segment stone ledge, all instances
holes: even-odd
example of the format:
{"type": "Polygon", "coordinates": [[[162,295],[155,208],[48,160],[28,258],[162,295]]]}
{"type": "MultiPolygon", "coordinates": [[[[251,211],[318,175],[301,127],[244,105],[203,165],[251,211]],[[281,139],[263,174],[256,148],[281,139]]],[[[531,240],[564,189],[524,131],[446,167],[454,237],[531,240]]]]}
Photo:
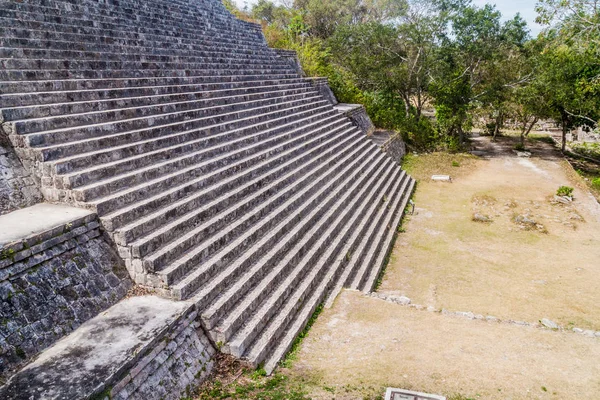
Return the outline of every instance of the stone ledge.
{"type": "Polygon", "coordinates": [[[282,58],[286,60],[290,67],[296,71],[303,78],[305,75],[296,51],[283,49],[272,49],[272,51],[282,58]]]}
{"type": "Polygon", "coordinates": [[[36,266],[100,235],[99,226],[96,214],[86,210],[71,207],[48,204],[39,204],[32,207],[16,211],[0,217],[0,281],[9,279],[36,266]]]}
{"type": "MultiPolygon", "coordinates": [[[[196,330],[194,303],[169,301],[155,296],[143,296],[124,300],[82,325],[72,333],[45,351],[35,360],[10,379],[0,390],[0,398],[21,399],[87,398],[113,392],[118,399],[145,398],[135,396],[135,391],[143,386],[164,364],[174,366],[179,357],[185,356],[185,352],[177,349],[181,347],[189,350],[191,345],[203,354],[205,362],[197,365],[198,371],[194,375],[199,376],[210,370],[207,366],[214,351],[201,331],[196,330]],[[190,336],[195,340],[188,344],[190,336]]],[[[159,379],[167,378],[169,368],[162,368],[164,374],[159,379]]],[[[181,393],[172,393],[175,398],[181,393]]]]}
{"type": "Polygon", "coordinates": [[[15,211],[5,215],[0,216],[0,248],[5,249],[9,248],[16,251],[20,250],[18,246],[27,243],[30,247],[37,242],[47,240],[62,233],[66,225],[78,226],[96,219],[96,214],[88,210],[73,207],[65,205],[61,205],[42,203],[33,206],[15,211]]]}
{"type": "Polygon", "coordinates": [[[121,400],[179,399],[190,386],[196,386],[202,383],[210,374],[214,365],[213,357],[216,351],[196,320],[198,314],[195,310],[180,322],[151,350],[149,354],[140,359],[130,370],[110,391],[110,399],[121,400]]]}
{"type": "Polygon", "coordinates": [[[331,89],[329,85],[328,78],[326,77],[307,77],[306,80],[310,82],[311,85],[317,89],[322,96],[328,100],[331,104],[335,106],[339,104],[339,103],[335,95],[331,89]]]}
{"type": "Polygon", "coordinates": [[[33,357],[88,320],[117,302],[124,297],[131,286],[129,275],[116,254],[96,228],[41,252],[0,272],[5,274],[10,274],[10,279],[0,280],[0,377],[7,377],[33,357]]]}

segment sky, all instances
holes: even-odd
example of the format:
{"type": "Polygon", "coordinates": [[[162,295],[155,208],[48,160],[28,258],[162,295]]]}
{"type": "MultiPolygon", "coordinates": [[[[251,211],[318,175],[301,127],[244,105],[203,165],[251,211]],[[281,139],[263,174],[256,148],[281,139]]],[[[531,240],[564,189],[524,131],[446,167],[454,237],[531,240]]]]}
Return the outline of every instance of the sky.
{"type": "MultiPolygon", "coordinates": [[[[504,19],[511,19],[516,13],[520,13],[523,18],[528,21],[532,36],[537,36],[542,27],[535,23],[536,14],[535,11],[535,6],[538,0],[473,0],[474,5],[482,6],[487,3],[495,4],[497,8],[502,14],[504,19]]],[[[256,0],[234,0],[242,8],[246,3],[250,5],[256,2],[256,0]]]]}

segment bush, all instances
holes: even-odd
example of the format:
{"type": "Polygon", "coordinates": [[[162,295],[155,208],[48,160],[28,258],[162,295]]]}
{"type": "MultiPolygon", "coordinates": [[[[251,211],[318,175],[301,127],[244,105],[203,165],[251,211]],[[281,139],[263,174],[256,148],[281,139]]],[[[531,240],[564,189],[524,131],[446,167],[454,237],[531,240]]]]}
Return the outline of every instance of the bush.
{"type": "Polygon", "coordinates": [[[591,185],[592,183],[592,187],[598,190],[600,190],[600,177],[593,179],[591,185]]]}
{"type": "Polygon", "coordinates": [[[574,144],[571,146],[574,152],[588,157],[600,160],[600,143],[582,143],[580,144],[574,144]]]}
{"type": "Polygon", "coordinates": [[[571,197],[573,196],[574,188],[566,186],[562,186],[558,189],[557,194],[558,196],[565,197],[571,197]]]}
{"type": "Polygon", "coordinates": [[[496,123],[495,121],[484,124],[486,125],[482,133],[485,136],[493,136],[494,133],[496,129],[496,123]]]}
{"type": "Polygon", "coordinates": [[[525,151],[526,149],[526,147],[522,144],[520,143],[516,145],[515,144],[514,149],[517,151],[525,151]]]}

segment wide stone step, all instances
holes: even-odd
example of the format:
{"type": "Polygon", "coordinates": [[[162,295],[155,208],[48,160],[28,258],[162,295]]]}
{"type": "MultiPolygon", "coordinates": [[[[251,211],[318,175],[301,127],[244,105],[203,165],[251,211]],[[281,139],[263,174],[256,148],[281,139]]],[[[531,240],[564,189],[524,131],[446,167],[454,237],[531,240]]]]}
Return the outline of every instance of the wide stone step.
{"type": "MultiPolygon", "coordinates": [[[[176,129],[180,130],[205,127],[210,125],[255,116],[257,111],[272,111],[284,109],[293,105],[310,104],[316,104],[325,101],[314,92],[307,92],[287,97],[273,97],[247,102],[242,102],[219,106],[199,108],[151,115],[147,117],[139,117],[111,122],[61,129],[16,136],[22,138],[25,143],[32,147],[45,147],[113,135],[130,131],[149,130],[160,131],[160,135],[171,133],[176,129]]],[[[10,130],[10,124],[4,124],[5,130],[10,130]]]]}
{"type": "Polygon", "coordinates": [[[51,80],[90,79],[108,79],[131,78],[151,78],[201,76],[209,76],[214,77],[218,76],[241,75],[275,75],[288,74],[293,77],[299,77],[291,73],[291,69],[272,68],[268,66],[264,68],[256,68],[240,64],[233,66],[236,68],[204,68],[185,69],[187,68],[166,69],[162,68],[148,69],[121,69],[117,70],[103,69],[71,70],[64,69],[48,70],[0,70],[0,79],[10,81],[51,80]]]}
{"type": "MultiPolygon", "coordinates": [[[[334,241],[338,246],[330,245],[327,253],[321,257],[318,266],[311,274],[306,276],[303,281],[286,300],[285,306],[274,316],[244,357],[256,365],[264,362],[264,368],[269,374],[275,369],[278,363],[285,355],[318,306],[322,302],[336,277],[343,270],[344,266],[349,260],[348,254],[352,251],[352,243],[356,244],[360,237],[354,233],[353,237],[347,237],[345,244],[339,240],[334,241]]],[[[345,232],[351,225],[346,225],[340,232],[345,232]]],[[[354,223],[360,225],[359,220],[354,223]]],[[[396,183],[400,180],[396,177],[396,183]]],[[[392,194],[388,192],[388,196],[392,194]]]]}
{"type": "MultiPolygon", "coordinates": [[[[216,90],[193,90],[189,87],[177,87],[171,88],[172,93],[153,95],[121,97],[117,97],[105,100],[91,100],[79,102],[69,102],[44,105],[40,104],[31,106],[0,109],[1,117],[5,122],[26,119],[35,119],[69,115],[76,117],[80,114],[92,112],[99,112],[145,106],[211,99],[216,99],[216,103],[220,99],[248,95],[273,92],[286,92],[299,89],[311,89],[310,84],[306,82],[275,85],[264,85],[216,90]]],[[[72,127],[75,123],[65,125],[72,127]]]]}
{"type": "MultiPolygon", "coordinates": [[[[253,29],[245,23],[234,18],[226,13],[210,13],[205,9],[200,12],[195,12],[188,7],[184,10],[179,11],[170,7],[164,13],[160,13],[155,9],[156,4],[151,5],[152,9],[146,9],[147,4],[141,4],[135,8],[125,9],[121,7],[104,7],[99,3],[87,2],[86,7],[80,7],[80,3],[55,2],[51,4],[27,3],[4,2],[6,10],[27,13],[47,15],[55,18],[65,16],[69,17],[59,21],[59,23],[66,23],[78,26],[89,26],[90,21],[99,21],[106,25],[111,25],[120,28],[133,28],[145,33],[156,32],[159,36],[170,32],[174,34],[184,34],[194,37],[200,30],[206,33],[229,34],[231,38],[251,38],[260,41],[260,29],[253,29]],[[153,14],[149,16],[147,10],[153,14]]],[[[4,14],[9,17],[9,13],[4,14]]]]}
{"type": "MultiPolygon", "coordinates": [[[[126,56],[149,57],[211,57],[227,55],[228,58],[254,60],[271,60],[275,61],[282,58],[275,52],[263,46],[254,46],[247,43],[243,45],[238,45],[234,52],[231,46],[224,46],[212,41],[201,40],[190,43],[171,43],[167,46],[163,43],[144,44],[138,43],[133,45],[125,44],[115,44],[97,41],[68,42],[61,38],[52,39],[48,38],[41,39],[11,36],[3,38],[2,54],[6,54],[6,58],[64,58],[65,55],[89,57],[94,52],[102,55],[101,59],[114,57],[119,54],[126,56]]],[[[0,21],[13,21],[0,17],[0,21]]],[[[31,22],[37,25],[37,22],[31,22]]]]}
{"type": "Polygon", "coordinates": [[[250,74],[220,75],[205,76],[201,75],[179,76],[174,75],[161,77],[146,77],[91,79],[63,79],[32,81],[0,81],[0,96],[7,94],[12,94],[16,95],[35,92],[50,92],[73,91],[108,89],[120,89],[154,86],[182,85],[189,84],[220,83],[229,83],[268,80],[299,79],[298,75],[294,73],[279,74],[253,75],[250,74]]]}
{"type": "Polygon", "coordinates": [[[92,105],[83,105],[84,111],[80,113],[56,115],[5,122],[2,127],[10,135],[23,135],[37,132],[52,131],[61,129],[91,125],[98,125],[106,123],[117,123],[127,119],[137,119],[143,117],[150,117],[159,115],[206,108],[212,111],[218,106],[226,106],[230,109],[253,107],[257,101],[286,96],[292,99],[296,96],[307,94],[316,94],[315,90],[309,86],[304,85],[270,90],[266,87],[262,90],[247,91],[243,90],[239,93],[228,93],[222,96],[217,93],[204,92],[196,94],[166,97],[163,102],[147,97],[138,101],[142,104],[134,104],[129,107],[123,101],[113,104],[119,108],[98,111],[92,110],[92,105]]]}
{"type": "MultiPolygon", "coordinates": [[[[404,210],[407,205],[415,185],[415,181],[411,179],[405,192],[406,194],[402,200],[402,202],[398,208],[399,212],[391,219],[386,230],[380,231],[380,237],[384,237],[383,241],[379,241],[380,245],[376,250],[374,260],[372,263],[372,267],[368,272],[365,279],[359,289],[364,292],[368,292],[372,291],[376,284],[384,264],[386,258],[389,254],[393,245],[393,239],[396,233],[395,229],[397,228],[402,218],[402,210],[404,210]]],[[[371,251],[372,251],[374,247],[373,245],[371,251]]]]}
{"type": "Polygon", "coordinates": [[[249,45],[239,46],[234,49],[216,45],[210,42],[178,43],[143,43],[120,43],[116,44],[109,40],[102,41],[98,40],[91,41],[67,41],[60,37],[52,38],[0,37],[0,48],[12,48],[31,51],[47,50],[53,52],[89,52],[127,54],[142,56],[152,55],[157,56],[204,56],[208,54],[226,56],[230,58],[239,59],[272,60],[277,61],[282,59],[272,51],[267,49],[263,46],[257,47],[249,45]]]}
{"type": "MultiPolygon", "coordinates": [[[[105,44],[110,45],[112,49],[117,49],[121,46],[150,47],[165,48],[176,45],[187,46],[192,49],[201,50],[211,49],[234,52],[238,50],[244,51],[260,49],[262,44],[257,41],[229,39],[224,35],[220,35],[215,32],[205,33],[203,39],[188,39],[180,37],[157,35],[145,35],[131,34],[124,32],[98,30],[93,28],[79,28],[66,25],[59,25],[60,31],[51,31],[32,29],[27,29],[20,27],[0,27],[0,36],[8,38],[23,39],[22,44],[32,40],[65,41],[79,43],[105,44]]],[[[273,55],[266,47],[262,47],[262,54],[273,55]]],[[[17,47],[30,47],[28,46],[13,46],[17,47]]],[[[4,45],[2,47],[14,47],[4,45]]]]}
{"type": "MultiPolygon", "coordinates": [[[[132,241],[140,238],[161,226],[168,223],[174,224],[174,219],[185,213],[196,211],[202,206],[210,202],[214,203],[217,196],[221,191],[216,188],[207,189],[187,196],[182,200],[165,206],[156,212],[137,219],[132,223],[120,229],[115,233],[114,238],[116,243],[122,246],[126,245],[132,241]]],[[[301,120],[290,127],[282,127],[281,130],[303,126],[303,129],[309,129],[317,123],[324,125],[334,121],[341,121],[332,114],[329,118],[325,118],[318,116],[314,118],[301,120]]],[[[243,188],[247,186],[253,188],[260,188],[269,180],[264,176],[260,176],[239,188],[237,195],[247,195],[247,193],[243,188]]],[[[233,202],[231,198],[224,199],[220,198],[218,205],[223,207],[233,202]]],[[[261,136],[269,137],[273,133],[260,133],[261,136]]],[[[115,220],[110,226],[115,227],[115,220]]]]}
{"type": "MultiPolygon", "coordinates": [[[[286,300],[284,294],[292,291],[300,282],[305,275],[310,273],[316,257],[320,251],[315,245],[328,229],[335,219],[345,212],[338,207],[336,212],[333,208],[293,247],[286,255],[276,256],[275,252],[266,255],[247,272],[214,301],[209,308],[202,313],[202,318],[206,329],[213,329],[215,340],[225,343],[249,320],[254,312],[268,302],[270,306],[261,308],[267,312],[259,318],[266,321],[286,300]]],[[[392,171],[388,163],[381,162],[379,168],[364,187],[355,200],[359,199],[363,194],[373,197],[377,195],[377,190],[367,191],[377,182],[386,181],[392,171]],[[377,177],[381,177],[381,181],[377,181],[377,177]]],[[[364,214],[361,208],[355,208],[351,218],[357,219],[364,214]]],[[[363,204],[370,204],[373,199],[366,198],[363,204]]],[[[352,224],[350,229],[345,231],[348,235],[352,230],[352,224]]],[[[260,329],[256,327],[251,331],[255,332],[260,329]]],[[[244,343],[250,343],[250,336],[244,343]]]]}
{"type": "Polygon", "coordinates": [[[0,62],[4,69],[60,69],[64,68],[79,69],[92,69],[100,66],[104,68],[119,69],[136,68],[140,66],[151,68],[161,67],[166,68],[191,68],[200,64],[213,65],[219,64],[224,67],[241,63],[258,67],[263,67],[267,65],[284,68],[290,66],[283,60],[275,56],[261,58],[256,56],[242,58],[229,56],[229,52],[212,52],[203,56],[159,56],[140,54],[107,53],[95,52],[82,52],[67,50],[48,50],[10,49],[2,48],[0,62]]]}
{"type": "MultiPolygon", "coordinates": [[[[161,14],[156,14],[152,17],[145,16],[143,6],[125,13],[122,9],[114,7],[102,9],[98,8],[99,3],[90,3],[84,8],[77,9],[79,4],[69,4],[65,8],[66,2],[55,2],[51,5],[47,3],[43,6],[38,3],[29,3],[5,2],[4,9],[21,13],[41,14],[56,17],[68,16],[59,23],[72,23],[76,20],[75,26],[89,27],[88,21],[95,21],[116,26],[121,29],[133,28],[147,34],[154,32],[158,35],[172,34],[193,37],[197,36],[199,32],[219,34],[223,36],[229,35],[229,40],[247,38],[258,42],[262,39],[260,30],[254,29],[248,25],[231,17],[224,21],[217,13],[208,18],[206,12],[196,14],[188,8],[183,19],[174,19],[175,14],[171,11],[161,14]],[[209,23],[206,18],[212,19],[209,23]]],[[[3,14],[10,18],[10,13],[3,14]]]]}
{"type": "Polygon", "coordinates": [[[263,122],[253,123],[243,120],[238,120],[235,129],[225,130],[219,124],[199,129],[182,131],[171,134],[129,143],[125,145],[113,147],[105,147],[95,151],[81,153],[52,162],[44,164],[44,174],[49,176],[60,175],[69,175],[74,173],[89,174],[97,174],[108,167],[112,172],[129,170],[132,165],[140,166],[148,163],[163,151],[189,152],[215,146],[220,143],[247,137],[253,137],[258,133],[266,135],[280,131],[287,125],[292,126],[319,118],[319,115],[338,115],[328,106],[314,107],[306,105],[275,111],[277,117],[273,113],[258,114],[253,118],[263,122]],[[148,157],[150,161],[144,161],[143,157],[148,157]]]}
{"type": "MultiPolygon", "coordinates": [[[[183,265],[190,272],[181,280],[172,286],[172,294],[177,299],[185,299],[194,295],[194,300],[201,309],[206,308],[211,298],[216,295],[215,291],[224,290],[226,285],[247,269],[263,255],[276,246],[284,246],[290,243],[281,239],[292,230],[299,234],[303,231],[295,228],[311,211],[318,214],[326,211],[326,206],[336,195],[338,188],[343,188],[347,177],[343,171],[348,171],[359,162],[364,160],[370,146],[359,138],[356,133],[350,137],[346,137],[344,147],[348,146],[352,152],[349,156],[345,151],[343,159],[335,158],[335,165],[344,165],[344,167],[336,170],[334,165],[331,166],[335,173],[326,177],[327,181],[325,185],[313,185],[292,197],[261,220],[259,215],[249,215],[245,219],[259,218],[250,230],[232,240],[227,238],[236,231],[237,224],[231,225],[227,231],[212,239],[212,243],[217,243],[219,251],[208,258],[204,251],[211,243],[196,249],[170,265],[168,269],[179,268],[183,265]],[[198,293],[193,294],[202,286],[198,293]]],[[[246,220],[240,220],[238,224],[243,224],[246,220]]]]}
{"type": "Polygon", "coordinates": [[[97,59],[89,60],[77,59],[73,60],[64,58],[58,59],[42,59],[16,58],[0,59],[0,68],[7,70],[37,70],[41,71],[64,70],[92,70],[96,69],[115,70],[158,69],[180,70],[209,69],[207,70],[225,68],[230,70],[249,68],[280,70],[290,69],[289,64],[279,60],[256,60],[252,61],[229,58],[224,55],[222,57],[204,58],[192,58],[181,61],[173,60],[168,58],[164,61],[140,60],[128,60],[126,56],[116,60],[97,59]]]}
{"type": "MultiPolygon", "coordinates": [[[[174,186],[167,191],[155,196],[143,199],[131,205],[122,208],[113,212],[104,214],[103,221],[104,227],[109,231],[114,231],[120,227],[131,223],[143,217],[149,213],[167,206],[196,191],[204,184],[204,178],[199,178],[178,186],[174,186]]],[[[314,118],[325,119],[332,115],[328,108],[323,108],[314,112],[300,112],[286,117],[273,120],[273,127],[269,128],[266,133],[277,133],[284,129],[295,129],[302,123],[311,124],[314,122],[314,118]]],[[[222,184],[234,179],[239,186],[244,183],[243,179],[238,182],[237,178],[232,177],[222,181],[222,184]]],[[[250,131],[257,132],[261,131],[261,123],[250,127],[250,131]]],[[[103,209],[102,204],[107,200],[101,200],[97,207],[103,209]]],[[[209,195],[215,196],[219,193],[213,190],[209,195]]],[[[245,176],[248,171],[242,170],[239,174],[245,176]]],[[[242,136],[245,131],[241,131],[242,136]]]]}
{"type": "MultiPolygon", "coordinates": [[[[376,267],[371,246],[377,247],[382,241],[381,233],[390,230],[395,230],[397,226],[392,224],[394,216],[399,212],[401,216],[406,204],[405,199],[409,199],[411,191],[407,190],[412,181],[402,170],[399,182],[403,184],[393,190],[389,199],[382,199],[382,203],[374,203],[373,206],[378,208],[376,216],[369,220],[363,220],[361,229],[367,230],[358,246],[354,251],[355,255],[339,277],[331,290],[325,303],[325,307],[329,308],[344,287],[353,287],[352,281],[358,276],[364,276],[367,272],[376,267]],[[402,196],[402,201],[397,201],[396,196],[402,196]],[[392,206],[396,206],[400,209],[392,209],[392,206]]],[[[360,282],[363,278],[358,278],[360,282]]]]}
{"type": "MultiPolygon", "coordinates": [[[[202,152],[191,154],[118,175],[73,188],[74,197],[78,201],[86,202],[116,193],[128,188],[136,187],[144,183],[162,179],[166,176],[172,179],[179,179],[172,175],[180,172],[177,171],[184,171],[192,177],[206,174],[217,168],[253,154],[258,151],[268,149],[265,143],[259,143],[249,147],[238,149],[231,148],[228,152],[223,152],[212,158],[207,159],[202,152]]],[[[78,182],[67,182],[63,180],[63,184],[75,184],[78,182]]],[[[275,139],[267,143],[273,146],[275,139]]]]}
{"type": "MultiPolygon", "coordinates": [[[[373,174],[386,166],[386,156],[371,147],[369,162],[348,173],[351,178],[341,187],[342,191],[330,200],[323,214],[313,223],[304,230],[288,249],[281,254],[282,260],[280,266],[290,263],[293,272],[288,274],[286,283],[290,284],[303,276],[315,276],[320,269],[318,264],[314,264],[323,254],[333,241],[343,243],[345,238],[350,232],[340,229],[352,214],[360,215],[361,210],[359,205],[365,201],[367,194],[374,190],[374,184],[378,181],[373,174]]],[[[290,289],[286,284],[280,284],[275,286],[267,298],[253,304],[252,295],[246,303],[243,298],[238,310],[231,313],[232,319],[224,322],[216,330],[217,336],[227,337],[226,351],[238,357],[252,353],[255,341],[281,306],[290,307],[289,303],[285,300],[290,289]],[[239,317],[247,319],[242,328],[239,322],[239,317]],[[233,327],[229,328],[228,323],[234,323],[233,327]]],[[[273,330],[274,339],[277,335],[277,330],[273,330]]],[[[253,289],[260,291],[260,285],[253,289]]]]}
{"type": "Polygon", "coordinates": [[[190,82],[178,85],[145,86],[108,89],[104,88],[99,89],[43,92],[4,94],[0,94],[0,100],[5,108],[3,111],[5,120],[12,120],[25,118],[25,116],[36,117],[36,109],[41,109],[49,115],[62,111],[51,111],[57,108],[66,107],[77,112],[80,103],[98,103],[98,107],[104,108],[117,101],[126,101],[130,98],[139,98],[143,99],[147,97],[173,95],[200,92],[217,92],[225,93],[229,91],[246,89],[251,91],[253,87],[290,87],[306,83],[306,79],[293,79],[253,80],[234,82],[223,82],[201,83],[195,84],[190,82]]]}
{"type": "MultiPolygon", "coordinates": [[[[190,260],[195,259],[198,255],[203,258],[217,250],[229,240],[224,238],[235,234],[235,226],[244,222],[240,220],[228,227],[227,231],[212,236],[208,242],[203,242],[208,237],[196,234],[203,230],[205,226],[200,226],[173,241],[166,243],[159,249],[144,257],[144,247],[139,247],[144,239],[131,243],[132,255],[139,258],[143,257],[143,265],[146,271],[158,271],[167,268],[176,268],[180,269],[175,261],[183,255],[190,260]],[[195,247],[193,251],[187,251],[201,243],[205,243],[201,248],[195,247]]],[[[246,173],[246,178],[257,176],[285,164],[287,170],[293,169],[295,165],[294,158],[326,142],[334,144],[342,140],[341,135],[326,131],[310,139],[311,134],[308,133],[294,141],[281,145],[275,151],[282,153],[277,157],[270,157],[262,158],[265,161],[246,173]]],[[[230,181],[221,186],[223,191],[234,188],[230,181]]],[[[262,159],[259,154],[256,159],[262,159]]]]}
{"type": "Polygon", "coordinates": [[[283,64],[283,60],[274,54],[251,54],[224,52],[223,49],[216,49],[197,51],[192,54],[188,51],[180,54],[156,54],[151,50],[145,53],[139,51],[135,53],[126,53],[118,52],[81,50],[46,48],[42,49],[33,47],[26,47],[10,48],[4,47],[0,49],[0,59],[35,60],[43,59],[46,60],[94,60],[113,61],[143,62],[164,63],[168,62],[177,63],[205,62],[210,63],[223,61],[224,64],[244,62],[251,64],[264,64],[268,63],[283,64]]]}

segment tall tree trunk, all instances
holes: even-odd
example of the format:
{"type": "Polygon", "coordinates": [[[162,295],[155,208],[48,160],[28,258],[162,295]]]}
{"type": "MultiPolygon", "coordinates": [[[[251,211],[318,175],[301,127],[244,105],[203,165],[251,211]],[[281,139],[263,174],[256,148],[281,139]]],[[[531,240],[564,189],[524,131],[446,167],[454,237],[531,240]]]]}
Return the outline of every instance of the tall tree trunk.
{"type": "Polygon", "coordinates": [[[457,128],[458,129],[459,137],[459,142],[461,146],[464,144],[465,135],[463,129],[462,130],[462,125],[459,124],[457,128]]]}
{"type": "Polygon", "coordinates": [[[497,136],[500,132],[500,130],[503,124],[503,116],[502,112],[499,112],[495,119],[495,123],[493,135],[493,141],[496,141],[497,136]]]}
{"type": "Polygon", "coordinates": [[[539,120],[539,118],[535,117],[534,118],[532,122],[529,126],[525,134],[525,136],[528,136],[531,131],[535,125],[539,120]]]}
{"type": "Polygon", "coordinates": [[[524,142],[526,134],[527,126],[527,120],[524,120],[521,129],[520,142],[521,146],[524,146],[524,142]]]}
{"type": "Polygon", "coordinates": [[[566,141],[568,126],[568,116],[565,111],[561,112],[561,116],[562,122],[561,120],[562,128],[562,138],[561,151],[564,153],[566,150],[566,141]]]}

